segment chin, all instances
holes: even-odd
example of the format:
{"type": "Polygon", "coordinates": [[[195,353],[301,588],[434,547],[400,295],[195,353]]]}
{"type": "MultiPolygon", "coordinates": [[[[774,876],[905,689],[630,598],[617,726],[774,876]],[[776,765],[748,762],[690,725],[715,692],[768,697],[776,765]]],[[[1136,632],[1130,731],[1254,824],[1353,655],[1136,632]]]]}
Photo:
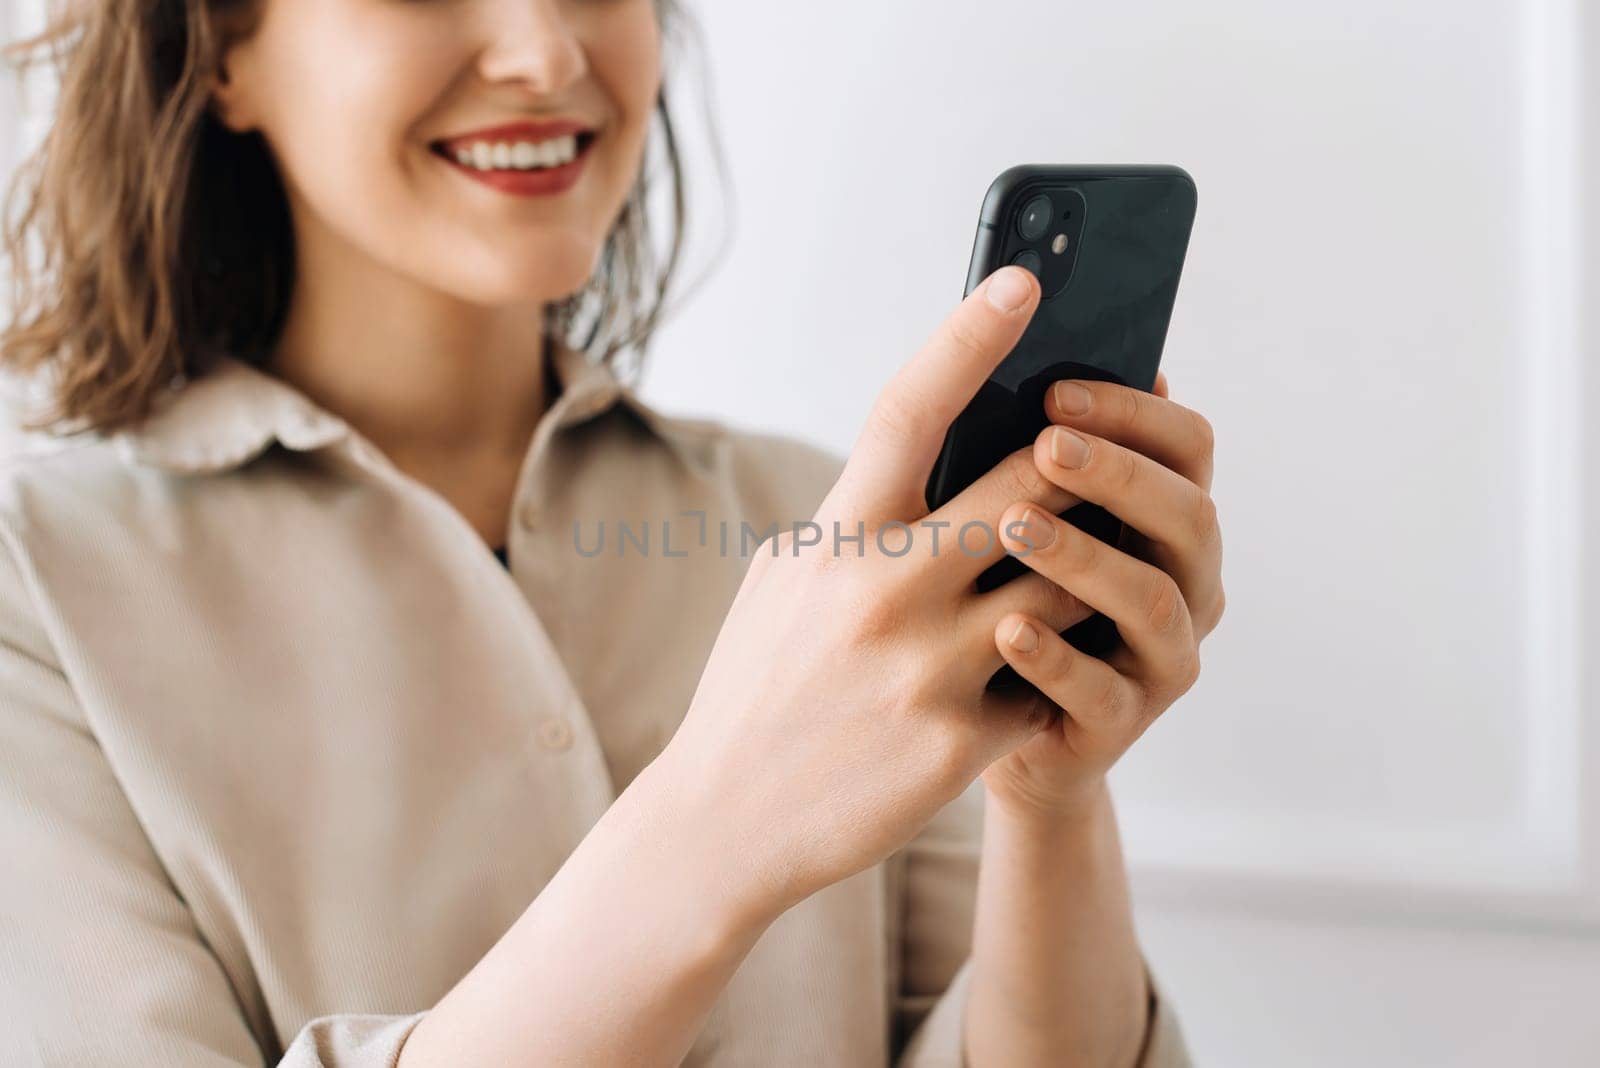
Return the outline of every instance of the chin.
{"type": "Polygon", "coordinates": [[[587,284],[597,267],[601,250],[598,246],[552,249],[547,246],[536,253],[503,257],[487,257],[472,270],[469,277],[457,277],[448,281],[440,280],[440,287],[474,303],[485,306],[515,306],[556,302],[575,294],[587,284]]]}

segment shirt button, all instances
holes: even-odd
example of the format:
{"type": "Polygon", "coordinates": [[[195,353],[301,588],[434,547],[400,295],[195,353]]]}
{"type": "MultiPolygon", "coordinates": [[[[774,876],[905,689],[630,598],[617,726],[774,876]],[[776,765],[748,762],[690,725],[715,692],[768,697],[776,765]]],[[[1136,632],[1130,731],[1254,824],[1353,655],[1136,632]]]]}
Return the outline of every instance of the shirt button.
{"type": "Polygon", "coordinates": [[[569,723],[563,718],[553,716],[546,718],[539,723],[537,733],[539,744],[548,750],[561,751],[570,748],[573,742],[573,732],[569,723]]]}

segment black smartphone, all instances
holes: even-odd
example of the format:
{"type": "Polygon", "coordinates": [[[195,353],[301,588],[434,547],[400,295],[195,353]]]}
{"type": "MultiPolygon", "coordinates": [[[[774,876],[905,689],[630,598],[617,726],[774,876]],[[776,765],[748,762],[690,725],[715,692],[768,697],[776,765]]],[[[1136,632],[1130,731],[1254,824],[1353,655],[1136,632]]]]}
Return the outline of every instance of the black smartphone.
{"type": "MultiPolygon", "coordinates": [[[[1044,410],[1046,391],[1058,379],[1111,381],[1148,392],[1153,390],[1198,204],[1195,183],[1188,173],[1176,166],[1085,166],[1023,165],[1007,169],[993,182],[984,198],[964,294],[968,294],[1001,265],[1018,263],[1041,279],[1041,302],[1021,339],[951,426],[925,489],[929,509],[940,507],[1019,448],[1030,445],[1049,422],[1044,410]]],[[[1113,621],[1098,613],[1061,633],[1070,644],[1090,655],[1104,656],[1121,640],[1113,621]]],[[[1060,514],[1067,522],[1113,545],[1119,544],[1124,528],[1120,520],[1100,506],[1084,501],[1060,514]]],[[[1028,569],[1010,554],[980,574],[977,589],[991,590],[1028,569]]],[[[1007,664],[988,681],[989,690],[1029,685],[1007,664]]]]}

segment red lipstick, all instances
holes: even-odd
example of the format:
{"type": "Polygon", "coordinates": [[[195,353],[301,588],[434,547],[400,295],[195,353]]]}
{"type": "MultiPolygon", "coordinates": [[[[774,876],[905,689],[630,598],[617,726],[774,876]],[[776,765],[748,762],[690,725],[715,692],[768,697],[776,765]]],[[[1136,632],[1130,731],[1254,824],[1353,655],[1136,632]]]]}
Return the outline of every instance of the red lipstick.
{"type": "Polygon", "coordinates": [[[433,151],[457,172],[509,195],[529,197],[556,195],[570,189],[581,176],[589,150],[598,133],[586,122],[568,119],[542,122],[524,121],[482,128],[436,141],[432,146],[433,151]],[[478,144],[541,143],[569,135],[576,138],[577,155],[570,161],[555,167],[528,169],[498,166],[483,171],[471,163],[461,163],[458,153],[475,151],[478,144]]]}

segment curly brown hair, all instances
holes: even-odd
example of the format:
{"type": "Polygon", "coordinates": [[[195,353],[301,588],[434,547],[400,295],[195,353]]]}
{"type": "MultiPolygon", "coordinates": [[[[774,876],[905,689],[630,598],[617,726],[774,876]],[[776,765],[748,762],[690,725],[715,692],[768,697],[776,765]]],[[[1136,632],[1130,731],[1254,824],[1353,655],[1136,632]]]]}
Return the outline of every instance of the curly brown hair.
{"type": "MultiPolygon", "coordinates": [[[[49,370],[49,409],[20,426],[55,434],[112,431],[143,421],[160,394],[206,372],[220,352],[261,364],[281,332],[294,282],[295,258],[287,195],[262,135],[228,130],[209,109],[210,89],[226,46],[255,29],[259,0],[75,0],[60,7],[44,31],[5,50],[21,69],[47,62],[59,88],[53,120],[40,145],[20,165],[7,198],[2,247],[12,269],[12,318],[0,335],[0,368],[22,374],[49,370]]],[[[616,364],[623,353],[635,353],[634,374],[660,321],[683,253],[687,220],[685,170],[674,111],[664,85],[654,113],[664,148],[672,216],[664,258],[654,244],[649,216],[652,187],[648,159],[609,233],[596,271],[583,289],[546,308],[546,332],[596,359],[616,364]]],[[[655,0],[666,44],[692,51],[700,32],[679,0],[655,0]]],[[[720,176],[727,174],[714,129],[707,125],[720,176]]]]}

